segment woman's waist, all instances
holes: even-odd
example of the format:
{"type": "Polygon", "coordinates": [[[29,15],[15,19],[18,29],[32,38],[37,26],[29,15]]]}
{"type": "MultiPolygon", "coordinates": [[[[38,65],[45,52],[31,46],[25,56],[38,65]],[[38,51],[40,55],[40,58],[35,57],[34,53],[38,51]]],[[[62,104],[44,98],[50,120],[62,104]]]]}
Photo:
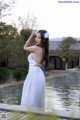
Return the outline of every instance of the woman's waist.
{"type": "Polygon", "coordinates": [[[34,70],[32,69],[37,70],[41,69],[40,70],[43,68],[39,66],[32,66],[34,65],[31,66],[30,64],[29,69],[30,70],[34,70]]]}
{"type": "Polygon", "coordinates": [[[40,67],[41,69],[42,65],[43,64],[29,64],[29,67],[40,67]]]}
{"type": "Polygon", "coordinates": [[[35,66],[31,65],[33,66],[29,66],[29,72],[39,72],[37,73],[41,72],[39,73],[45,73],[44,68],[41,66],[37,66],[33,65],[35,66]]]}
{"type": "Polygon", "coordinates": [[[43,66],[39,65],[29,65],[29,69],[38,69],[43,70],[43,66]]]}

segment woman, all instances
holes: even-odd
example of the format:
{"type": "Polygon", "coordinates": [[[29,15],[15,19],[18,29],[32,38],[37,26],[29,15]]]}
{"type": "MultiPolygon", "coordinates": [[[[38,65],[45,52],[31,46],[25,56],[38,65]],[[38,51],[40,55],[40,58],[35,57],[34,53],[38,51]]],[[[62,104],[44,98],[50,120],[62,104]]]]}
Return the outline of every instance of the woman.
{"type": "Polygon", "coordinates": [[[29,65],[29,71],[24,83],[23,88],[21,102],[21,106],[33,108],[42,108],[43,110],[45,103],[45,76],[43,71],[42,68],[43,62],[46,68],[48,65],[48,56],[49,40],[49,35],[47,31],[45,30],[39,30],[39,32],[38,30],[36,34],[36,31],[33,31],[29,38],[26,42],[23,48],[25,51],[29,51],[30,53],[28,57],[29,65]],[[31,44],[32,40],[35,40],[36,45],[32,45],[31,47],[31,44]]]}

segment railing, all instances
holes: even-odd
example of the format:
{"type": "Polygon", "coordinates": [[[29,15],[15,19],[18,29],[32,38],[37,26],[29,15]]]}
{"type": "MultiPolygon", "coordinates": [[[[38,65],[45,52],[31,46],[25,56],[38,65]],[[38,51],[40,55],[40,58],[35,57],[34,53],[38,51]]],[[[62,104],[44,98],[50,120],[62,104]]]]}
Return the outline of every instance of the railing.
{"type": "MultiPolygon", "coordinates": [[[[64,119],[69,120],[67,119],[72,120],[80,120],[80,111],[76,111],[72,112],[63,110],[55,110],[52,112],[44,112],[44,111],[40,109],[35,109],[37,108],[33,109],[26,109],[26,107],[22,107],[19,105],[14,105],[4,104],[0,104],[0,113],[1,115],[6,114],[7,115],[6,119],[3,120],[27,120],[25,119],[30,116],[27,115],[35,115],[32,117],[36,116],[40,118],[37,119],[42,120],[57,120],[55,119],[59,120],[57,119],[62,120],[64,119]],[[12,119],[15,118],[17,119],[12,119]],[[24,116],[24,119],[23,118],[24,116]]],[[[38,120],[36,119],[27,119],[30,120],[38,120]]],[[[0,119],[2,120],[4,119],[0,119]]]]}

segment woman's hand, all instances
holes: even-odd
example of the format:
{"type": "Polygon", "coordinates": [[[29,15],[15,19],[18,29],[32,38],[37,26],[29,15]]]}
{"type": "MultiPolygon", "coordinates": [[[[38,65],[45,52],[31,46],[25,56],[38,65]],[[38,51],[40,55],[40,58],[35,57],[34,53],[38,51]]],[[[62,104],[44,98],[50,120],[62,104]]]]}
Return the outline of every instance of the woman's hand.
{"type": "Polygon", "coordinates": [[[27,47],[29,47],[31,43],[31,41],[35,39],[36,38],[37,30],[33,30],[30,36],[26,42],[23,48],[25,50],[27,50],[27,47]]]}
{"type": "Polygon", "coordinates": [[[33,36],[35,38],[37,34],[37,30],[33,30],[31,34],[31,36],[33,36]]]}

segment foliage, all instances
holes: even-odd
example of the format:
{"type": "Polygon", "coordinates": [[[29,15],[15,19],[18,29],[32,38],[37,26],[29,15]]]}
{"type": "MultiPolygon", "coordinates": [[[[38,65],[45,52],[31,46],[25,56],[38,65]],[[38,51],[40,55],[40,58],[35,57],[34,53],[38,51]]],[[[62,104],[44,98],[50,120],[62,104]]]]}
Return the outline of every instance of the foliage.
{"type": "Polygon", "coordinates": [[[2,60],[7,59],[12,56],[14,55],[15,51],[14,52],[16,45],[17,40],[18,32],[17,34],[17,29],[11,25],[6,25],[6,23],[1,22],[0,25],[0,59],[2,60]]]}
{"type": "Polygon", "coordinates": [[[67,38],[63,38],[63,40],[59,46],[60,50],[65,51],[63,52],[67,51],[67,52],[71,50],[71,46],[75,44],[76,44],[77,40],[71,37],[65,37],[67,38]]]}
{"type": "Polygon", "coordinates": [[[36,30],[38,26],[37,23],[37,18],[32,15],[31,16],[29,15],[28,14],[27,18],[23,19],[25,18],[20,17],[18,18],[19,26],[20,27],[22,28],[20,29],[32,29],[36,28],[36,30]]]}
{"type": "MultiPolygon", "coordinates": [[[[18,120],[22,119],[23,120],[23,116],[24,118],[24,120],[58,120],[59,118],[55,113],[47,113],[39,109],[34,110],[33,108],[26,108],[25,112],[22,112],[17,110],[13,110],[12,113],[11,119],[13,120],[18,120]],[[16,119],[16,118],[17,118],[18,119],[16,119]]],[[[17,106],[16,105],[16,107],[17,107],[17,106]]],[[[62,119],[60,119],[60,120],[61,120],[62,119]]]]}
{"type": "Polygon", "coordinates": [[[46,69],[45,67],[45,71],[53,70],[54,69],[54,65],[50,63],[49,64],[49,65],[46,69]]]}
{"type": "Polygon", "coordinates": [[[9,78],[10,74],[10,70],[9,69],[4,67],[0,67],[0,83],[4,82],[9,78]]]}
{"type": "Polygon", "coordinates": [[[7,64],[5,65],[8,65],[9,62],[9,66],[6,67],[8,67],[12,68],[13,66],[13,68],[23,65],[21,66],[27,65],[26,60],[25,53],[23,49],[24,41],[24,37],[26,38],[25,34],[27,34],[27,38],[30,34],[31,32],[31,30],[22,30],[21,35],[19,35],[16,28],[11,25],[6,25],[6,23],[1,22],[0,25],[0,62],[4,62],[4,60],[7,64]],[[11,67],[10,64],[13,64],[11,67]],[[13,63],[11,62],[9,61],[13,61],[13,63]],[[14,62],[15,60],[15,64],[14,62]]]}
{"type": "Polygon", "coordinates": [[[9,1],[5,2],[5,0],[0,0],[0,20],[4,17],[8,15],[12,15],[10,13],[10,11],[12,8],[14,4],[14,0],[7,2],[9,1]]]}
{"type": "MultiPolygon", "coordinates": [[[[74,58],[76,56],[70,51],[74,50],[74,46],[77,42],[78,41],[74,38],[70,37],[65,37],[67,38],[63,38],[63,41],[59,44],[58,48],[59,46],[59,51],[63,52],[61,53],[63,54],[59,54],[59,58],[60,57],[65,60],[66,66],[69,60],[74,58]]],[[[67,66],[66,67],[67,69],[67,66]]]]}
{"type": "Polygon", "coordinates": [[[20,32],[20,34],[22,38],[24,41],[25,42],[29,37],[32,31],[32,29],[22,29],[20,32]]]}
{"type": "MultiPolygon", "coordinates": [[[[2,40],[6,41],[11,40],[9,41],[10,43],[12,39],[13,40],[17,37],[18,33],[16,28],[11,25],[7,25],[6,23],[2,22],[0,22],[0,40],[4,41],[2,40]]],[[[8,44],[9,44],[9,43],[8,42],[8,44]]]]}
{"type": "MultiPolygon", "coordinates": [[[[4,62],[5,60],[5,62],[7,66],[7,67],[11,67],[12,68],[10,65],[13,61],[13,65],[12,65],[14,68],[22,65],[23,67],[26,63],[26,60],[25,53],[23,49],[23,46],[25,42],[28,38],[30,35],[32,31],[31,26],[36,26],[36,18],[34,17],[31,18],[29,15],[26,20],[27,20],[26,23],[28,23],[26,29],[22,29],[20,32],[20,35],[18,32],[17,28],[12,25],[9,25],[3,22],[0,22],[0,63],[4,62]],[[15,60],[15,64],[14,62],[15,60]]],[[[3,0],[2,2],[1,0],[1,6],[5,9],[3,10],[7,10],[10,6],[3,0]],[[6,6],[6,7],[3,6],[7,5],[6,6]],[[4,5],[3,3],[4,1],[4,5]]],[[[2,8],[0,13],[1,15],[2,18],[2,8]]]]}
{"type": "Polygon", "coordinates": [[[80,66],[76,66],[75,69],[76,67],[79,71],[80,70],[80,66]]]}
{"type": "Polygon", "coordinates": [[[13,76],[17,81],[20,80],[25,79],[25,78],[27,74],[28,70],[24,68],[16,68],[13,72],[13,76]]]}

